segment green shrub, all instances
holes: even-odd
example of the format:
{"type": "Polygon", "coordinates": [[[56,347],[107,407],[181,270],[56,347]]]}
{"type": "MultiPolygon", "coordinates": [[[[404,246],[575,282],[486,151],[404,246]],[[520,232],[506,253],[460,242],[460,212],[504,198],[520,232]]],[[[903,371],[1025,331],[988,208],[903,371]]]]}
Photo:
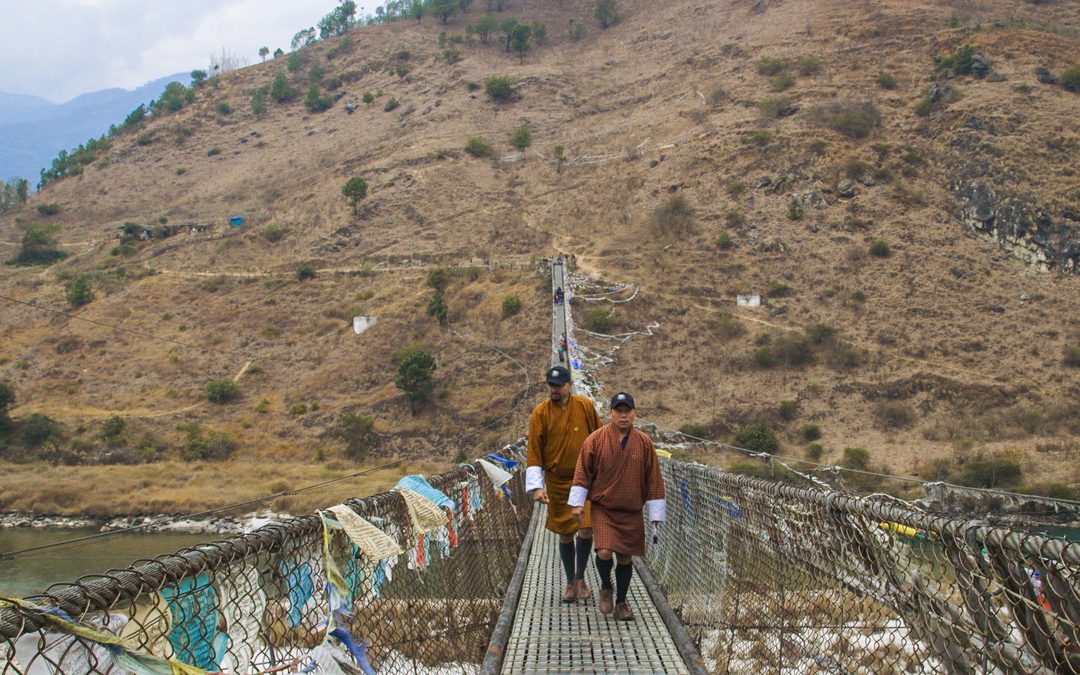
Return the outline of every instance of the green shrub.
{"type": "Polygon", "coordinates": [[[84,275],[80,275],[68,283],[66,289],[66,299],[71,307],[80,307],[86,305],[94,299],[94,294],[90,284],[90,280],[88,276],[84,275]]]}
{"type": "Polygon", "coordinates": [[[484,83],[485,91],[490,98],[498,102],[506,102],[510,101],[515,97],[516,91],[512,84],[511,79],[507,76],[492,76],[485,79],[484,83]]]}
{"type": "Polygon", "coordinates": [[[56,215],[60,209],[58,203],[44,203],[36,205],[36,209],[41,216],[49,216],[56,215]]]}
{"type": "Polygon", "coordinates": [[[451,47],[443,50],[443,57],[445,61],[449,64],[454,64],[461,60],[461,53],[457,48],[451,47]]]}
{"type": "Polygon", "coordinates": [[[968,43],[960,47],[950,56],[939,59],[939,66],[943,69],[951,70],[958,75],[970,74],[973,68],[975,51],[974,47],[968,43]]]}
{"type": "Polygon", "coordinates": [[[734,180],[728,182],[725,187],[726,190],[729,195],[734,198],[740,196],[745,190],[745,183],[740,180],[734,180]]]}
{"type": "Polygon", "coordinates": [[[289,72],[295,72],[304,66],[304,58],[300,52],[293,52],[288,57],[286,61],[286,65],[289,72]]]}
{"type": "Polygon", "coordinates": [[[933,102],[928,98],[922,98],[914,107],[914,111],[917,116],[924,117],[929,116],[933,109],[933,102]]]}
{"type": "Polygon", "coordinates": [[[776,91],[783,91],[793,86],[796,80],[795,76],[787,72],[782,72],[773,78],[771,85],[773,90],[776,91]]]}
{"type": "Polygon", "coordinates": [[[35,449],[47,441],[59,436],[59,424],[47,415],[40,413],[32,413],[19,423],[18,431],[19,439],[26,448],[35,449]]]}
{"type": "Polygon", "coordinates": [[[218,431],[211,431],[205,437],[203,431],[196,423],[181,425],[177,428],[186,434],[187,440],[181,455],[182,461],[219,460],[225,460],[234,453],[238,446],[226,433],[218,431]]]}
{"type": "Polygon", "coordinates": [[[790,197],[788,204],[788,218],[792,220],[800,220],[804,216],[805,211],[799,199],[795,197],[790,197]]]}
{"type": "Polygon", "coordinates": [[[741,429],[735,434],[734,441],[735,445],[746,450],[761,453],[774,454],[778,452],[780,448],[779,442],[773,430],[765,424],[754,424],[741,429]]]}
{"type": "Polygon", "coordinates": [[[260,89],[253,94],[250,102],[252,113],[258,116],[264,115],[267,111],[267,106],[265,100],[265,96],[262,89],[260,89]]]}
{"type": "Polygon", "coordinates": [[[734,241],[729,233],[725,231],[719,234],[716,240],[716,244],[719,249],[724,250],[731,249],[734,245],[734,241]]]}
{"type": "Polygon", "coordinates": [[[802,427],[801,434],[805,441],[810,442],[819,440],[822,436],[820,426],[813,424],[807,424],[802,427]]]}
{"type": "Polygon", "coordinates": [[[388,100],[384,106],[384,112],[390,112],[399,107],[400,103],[397,99],[392,97],[388,100]]]}
{"type": "Polygon", "coordinates": [[[759,74],[770,76],[777,75],[787,67],[787,60],[769,57],[763,57],[758,63],[758,70],[759,74]]]}
{"type": "Polygon", "coordinates": [[[1080,345],[1065,345],[1063,348],[1063,362],[1065,366],[1076,368],[1080,368],[1080,345]]]}
{"type": "Polygon", "coordinates": [[[796,67],[799,73],[804,76],[809,76],[819,73],[821,69],[821,64],[819,58],[812,56],[803,56],[796,63],[796,67]]]}
{"type": "Polygon", "coordinates": [[[611,330],[614,324],[614,313],[612,309],[608,307],[595,307],[586,312],[585,323],[588,330],[598,333],[606,333],[611,330]]]}
{"type": "Polygon", "coordinates": [[[766,291],[766,296],[770,298],[779,298],[792,296],[794,292],[792,288],[786,283],[778,281],[772,281],[769,285],[766,291]]]}
{"type": "Polygon", "coordinates": [[[362,101],[366,104],[370,105],[376,99],[373,93],[369,91],[365,91],[362,97],[362,101]]]}
{"type": "Polygon", "coordinates": [[[842,103],[838,102],[816,108],[811,114],[811,118],[817,123],[854,139],[861,139],[869,136],[873,129],[880,125],[881,116],[879,110],[872,102],[856,103],[842,103]]]}
{"type": "Polygon", "coordinates": [[[1077,492],[1074,488],[1063,482],[1057,481],[1048,482],[1026,485],[1019,490],[1021,493],[1047,497],[1053,499],[1072,500],[1077,500],[1077,492]]]}
{"type": "Polygon", "coordinates": [[[725,224],[730,227],[735,228],[739,228],[745,224],[745,220],[741,213],[732,209],[725,214],[725,224]]]}
{"type": "Polygon", "coordinates": [[[1063,87],[1072,92],[1080,92],[1080,65],[1074,65],[1063,72],[1058,79],[1058,83],[1063,87]]]}
{"type": "Polygon", "coordinates": [[[223,115],[230,115],[233,110],[228,101],[222,101],[217,104],[216,108],[217,112],[223,115]]]}
{"type": "Polygon", "coordinates": [[[753,350],[752,355],[753,362],[760,368],[771,368],[776,365],[777,359],[772,347],[768,345],[764,345],[753,350]]]}
{"type": "Polygon", "coordinates": [[[986,459],[970,461],[965,464],[957,480],[962,485],[985,488],[1010,488],[1018,486],[1023,481],[1023,470],[1019,463],[1001,456],[993,456],[986,459]]]}
{"type": "Polygon", "coordinates": [[[222,150],[219,146],[215,146],[210,148],[207,152],[207,156],[216,156],[222,154],[222,150]]]}
{"type": "Polygon", "coordinates": [[[295,416],[306,414],[308,411],[308,405],[303,402],[297,402],[290,405],[289,409],[289,413],[295,416]]]}
{"type": "Polygon", "coordinates": [[[437,319],[440,325],[445,326],[448,324],[448,306],[446,302],[445,297],[442,292],[437,291],[430,300],[426,309],[428,314],[437,319]]]}
{"type": "Polygon", "coordinates": [[[305,263],[297,268],[296,276],[298,280],[302,281],[314,278],[316,275],[316,271],[314,265],[310,263],[305,263]]]}
{"type": "Polygon", "coordinates": [[[403,392],[410,403],[410,410],[414,415],[416,411],[416,403],[426,400],[434,389],[433,373],[437,366],[435,359],[431,354],[418,348],[411,348],[408,354],[400,361],[397,375],[395,379],[395,385],[403,392]]]}
{"type": "Polygon", "coordinates": [[[445,292],[449,284],[451,276],[450,270],[444,267],[440,267],[430,271],[426,277],[425,284],[437,292],[441,293],[445,292]]]}
{"type": "Polygon", "coordinates": [[[771,346],[777,360],[791,366],[799,367],[808,363],[813,359],[813,354],[811,342],[805,335],[794,332],[786,332],[776,338],[771,346]]]}
{"type": "Polygon", "coordinates": [[[867,470],[870,456],[869,451],[863,448],[857,447],[849,447],[844,449],[840,465],[845,468],[857,470],[867,470]]]}
{"type": "Polygon", "coordinates": [[[466,86],[468,91],[475,91],[479,90],[482,86],[479,82],[473,81],[469,81],[466,86]]]}
{"type": "Polygon", "coordinates": [[[803,330],[811,342],[815,345],[821,345],[831,341],[838,332],[836,328],[824,323],[817,323],[808,325],[803,330]]]}
{"type": "Polygon", "coordinates": [[[25,231],[22,238],[22,246],[20,252],[12,262],[17,265],[23,266],[30,265],[49,265],[68,256],[67,254],[57,248],[57,243],[53,235],[58,230],[58,226],[54,224],[33,224],[25,231]]]}
{"type": "Polygon", "coordinates": [[[877,75],[877,82],[880,87],[887,90],[893,90],[898,87],[898,83],[895,77],[888,72],[882,71],[877,75]]]}
{"type": "Polygon", "coordinates": [[[817,462],[824,456],[824,445],[814,442],[813,443],[809,443],[806,449],[806,455],[809,460],[817,462]]]}
{"type": "Polygon", "coordinates": [[[465,151],[472,156],[480,158],[489,156],[493,154],[493,148],[481,137],[478,136],[468,137],[465,147],[465,151]]]}
{"type": "Polygon", "coordinates": [[[208,401],[214,403],[224,403],[235,399],[239,394],[239,390],[236,384],[230,380],[215,380],[208,383],[205,387],[205,393],[208,401]]]}
{"type": "Polygon", "coordinates": [[[332,102],[330,98],[321,94],[320,88],[318,84],[313,82],[310,86],[307,94],[304,100],[304,104],[310,112],[321,112],[331,108],[332,102]]]}
{"type": "Polygon", "coordinates": [[[902,401],[882,401],[875,406],[874,413],[875,417],[881,426],[886,429],[897,429],[909,427],[916,421],[917,416],[915,411],[910,404],[902,401]]]}
{"type": "Polygon", "coordinates": [[[126,427],[126,423],[124,419],[117,415],[113,415],[105,420],[102,424],[101,437],[110,445],[120,440],[126,427]]]}
{"type": "Polygon", "coordinates": [[[884,240],[878,239],[873,241],[869,248],[870,255],[880,258],[888,258],[891,254],[891,250],[889,244],[884,240]]]}
{"type": "Polygon", "coordinates": [[[521,305],[521,301],[519,297],[515,295],[504,297],[502,304],[502,314],[504,318],[516,315],[520,311],[521,305]]]}
{"type": "Polygon", "coordinates": [[[288,233],[288,229],[280,225],[270,225],[262,231],[262,235],[268,242],[275,243],[283,239],[288,233]]]}
{"type": "Polygon", "coordinates": [[[296,94],[295,89],[291,86],[285,73],[279,72],[273,81],[270,90],[270,96],[277,102],[282,103],[291,100],[296,94]]]}
{"type": "Polygon", "coordinates": [[[771,130],[762,128],[763,129],[757,129],[748,136],[748,143],[761,147],[766,145],[772,141],[774,135],[771,130]]]}
{"type": "Polygon", "coordinates": [[[356,461],[362,461],[373,443],[374,437],[374,421],[372,417],[360,414],[343,414],[339,419],[332,434],[346,443],[345,455],[356,461]]]}
{"type": "Polygon", "coordinates": [[[798,405],[797,401],[791,400],[783,400],[778,407],[778,416],[783,420],[788,421],[792,420],[796,417],[798,410],[798,405]]]}

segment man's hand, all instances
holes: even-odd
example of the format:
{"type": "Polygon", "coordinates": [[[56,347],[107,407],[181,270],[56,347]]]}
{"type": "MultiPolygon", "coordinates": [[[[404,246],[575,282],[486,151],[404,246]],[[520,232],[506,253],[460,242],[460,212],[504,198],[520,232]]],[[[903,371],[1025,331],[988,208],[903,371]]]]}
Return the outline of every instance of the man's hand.
{"type": "Polygon", "coordinates": [[[572,507],[571,512],[572,518],[577,521],[582,521],[584,516],[584,506],[575,506],[577,507],[572,507]]]}
{"type": "Polygon", "coordinates": [[[532,497],[534,501],[544,503],[550,503],[545,488],[538,488],[532,491],[532,497]]]}

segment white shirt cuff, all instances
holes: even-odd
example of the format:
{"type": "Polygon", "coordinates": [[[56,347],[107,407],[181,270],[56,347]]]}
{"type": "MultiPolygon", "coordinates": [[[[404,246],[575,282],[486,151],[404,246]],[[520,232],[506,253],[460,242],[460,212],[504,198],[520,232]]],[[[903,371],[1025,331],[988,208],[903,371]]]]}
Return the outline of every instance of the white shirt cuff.
{"type": "Polygon", "coordinates": [[[545,488],[544,475],[544,471],[542,467],[538,466],[529,466],[526,470],[525,489],[527,493],[535,489],[545,488]]]}
{"type": "Polygon", "coordinates": [[[662,521],[666,520],[666,503],[664,499],[646,501],[646,506],[650,522],[651,521],[662,521]]]}
{"type": "Polygon", "coordinates": [[[588,489],[581,486],[572,486],[570,492],[567,504],[572,507],[578,507],[583,506],[588,495],[588,489]]]}

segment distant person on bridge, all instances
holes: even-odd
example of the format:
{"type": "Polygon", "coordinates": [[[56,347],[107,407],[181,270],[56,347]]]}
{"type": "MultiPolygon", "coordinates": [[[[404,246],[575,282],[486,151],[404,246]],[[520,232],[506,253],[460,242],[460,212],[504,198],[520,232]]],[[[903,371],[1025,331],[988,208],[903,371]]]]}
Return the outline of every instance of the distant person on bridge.
{"type": "Polygon", "coordinates": [[[559,535],[559,550],[567,581],[562,597],[562,602],[572,602],[590,597],[591,593],[584,580],[592,544],[592,534],[588,507],[584,509],[581,517],[574,518],[567,503],[581,445],[590,434],[601,427],[601,421],[592,402],[584,397],[573,395],[570,372],[564,366],[554,366],[546,372],[549,397],[532,410],[529,424],[527,458],[526,487],[535,501],[549,504],[545,528],[559,535]]]}
{"type": "Polygon", "coordinates": [[[625,600],[632,577],[632,556],[643,556],[645,552],[645,533],[642,510],[647,507],[649,520],[656,524],[666,518],[664,485],[655,449],[650,437],[633,427],[636,416],[634,399],[628,393],[620,392],[611,401],[610,422],[587,438],[580,452],[569,499],[574,518],[584,518],[586,498],[591,502],[595,545],[597,554],[596,565],[601,581],[598,609],[604,614],[612,614],[616,620],[633,620],[635,616],[625,600]],[[613,564],[612,553],[617,554],[615,597],[613,602],[610,576],[613,564]]]}

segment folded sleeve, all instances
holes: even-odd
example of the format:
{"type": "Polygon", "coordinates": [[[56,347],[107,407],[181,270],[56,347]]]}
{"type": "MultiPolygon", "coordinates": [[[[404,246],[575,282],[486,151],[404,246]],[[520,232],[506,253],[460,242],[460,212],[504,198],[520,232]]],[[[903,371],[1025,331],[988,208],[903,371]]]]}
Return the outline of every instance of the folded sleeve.
{"type": "Polygon", "coordinates": [[[584,505],[588,495],[588,489],[584,488],[585,487],[574,485],[571,488],[567,504],[572,507],[579,507],[584,505]]]}
{"type": "Polygon", "coordinates": [[[544,475],[544,471],[542,467],[538,466],[528,466],[526,470],[525,485],[526,492],[530,492],[535,489],[545,488],[544,475]]]}

